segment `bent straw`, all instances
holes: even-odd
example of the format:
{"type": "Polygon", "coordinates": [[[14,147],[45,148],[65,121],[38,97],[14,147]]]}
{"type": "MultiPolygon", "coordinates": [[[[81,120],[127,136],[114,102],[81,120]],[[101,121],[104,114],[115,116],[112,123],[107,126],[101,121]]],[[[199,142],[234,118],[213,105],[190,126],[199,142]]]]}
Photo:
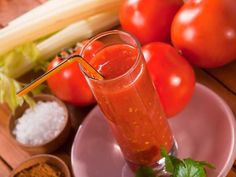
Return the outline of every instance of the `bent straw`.
{"type": "Polygon", "coordinates": [[[46,80],[54,74],[58,72],[63,68],[64,68],[73,62],[77,61],[79,63],[86,69],[93,78],[98,80],[102,80],[104,79],[102,75],[96,70],[85,60],[79,55],[73,55],[71,56],[54,68],[53,68],[45,73],[41,76],[33,81],[27,85],[22,89],[18,92],[15,94],[18,96],[22,96],[30,91],[34,88],[36,87],[46,80]]]}

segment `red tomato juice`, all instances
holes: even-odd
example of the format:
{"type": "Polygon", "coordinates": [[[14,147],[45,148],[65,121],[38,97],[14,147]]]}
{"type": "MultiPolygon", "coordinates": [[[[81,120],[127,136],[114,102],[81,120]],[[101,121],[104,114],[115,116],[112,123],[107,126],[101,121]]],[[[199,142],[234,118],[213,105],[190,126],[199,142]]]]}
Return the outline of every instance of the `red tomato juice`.
{"type": "Polygon", "coordinates": [[[126,44],[118,44],[116,45],[108,46],[98,52],[91,62],[92,67],[93,66],[104,76],[105,80],[101,81],[95,80],[89,82],[90,86],[99,105],[107,119],[109,124],[126,160],[134,164],[143,165],[152,165],[160,159],[160,147],[165,147],[167,151],[170,151],[173,144],[172,132],[171,131],[164,113],[161,106],[159,98],[153,85],[145,64],[142,54],[137,60],[138,53],[138,49],[126,44]]]}

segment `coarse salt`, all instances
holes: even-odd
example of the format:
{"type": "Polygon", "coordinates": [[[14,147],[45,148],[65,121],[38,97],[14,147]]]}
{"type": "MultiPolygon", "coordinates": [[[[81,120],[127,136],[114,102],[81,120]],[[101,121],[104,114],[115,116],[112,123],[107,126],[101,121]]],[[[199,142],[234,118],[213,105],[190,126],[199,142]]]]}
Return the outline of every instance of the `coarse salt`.
{"type": "Polygon", "coordinates": [[[36,103],[36,105],[32,108],[28,108],[20,118],[16,120],[15,124],[15,128],[13,129],[13,133],[18,141],[23,144],[28,145],[38,145],[43,144],[51,140],[57,136],[61,131],[66,120],[65,117],[65,112],[63,108],[56,102],[55,101],[51,101],[45,102],[40,101],[36,103]]]}

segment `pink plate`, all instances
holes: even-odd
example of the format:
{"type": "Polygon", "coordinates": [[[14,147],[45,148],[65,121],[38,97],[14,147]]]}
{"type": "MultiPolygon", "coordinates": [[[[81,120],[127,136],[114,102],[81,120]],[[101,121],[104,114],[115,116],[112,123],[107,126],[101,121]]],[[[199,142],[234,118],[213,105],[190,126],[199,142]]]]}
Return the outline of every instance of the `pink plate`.
{"type": "MultiPolygon", "coordinates": [[[[192,100],[183,112],[169,120],[174,135],[178,144],[178,157],[182,158],[191,157],[192,159],[207,161],[216,165],[216,169],[212,170],[208,170],[208,177],[225,177],[231,168],[236,157],[235,134],[235,122],[234,117],[230,109],[222,99],[212,91],[206,87],[200,84],[196,84],[196,89],[192,100]]],[[[119,147],[112,136],[109,128],[107,125],[99,108],[95,107],[86,118],[79,129],[73,143],[71,156],[73,172],[76,177],[134,177],[134,175],[127,166],[120,151],[119,147]]]]}

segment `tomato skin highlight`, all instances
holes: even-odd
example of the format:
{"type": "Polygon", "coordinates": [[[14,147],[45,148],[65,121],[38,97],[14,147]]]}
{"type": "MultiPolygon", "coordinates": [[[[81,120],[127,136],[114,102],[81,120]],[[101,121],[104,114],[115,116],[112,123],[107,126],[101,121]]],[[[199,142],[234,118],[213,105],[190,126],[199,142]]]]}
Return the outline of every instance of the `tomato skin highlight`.
{"type": "Polygon", "coordinates": [[[120,22],[123,29],[135,35],[142,45],[146,44],[150,42],[158,41],[169,42],[170,40],[170,30],[172,21],[174,16],[179,9],[183,4],[183,0],[125,0],[121,6],[119,16],[120,22]]]}
{"type": "Polygon", "coordinates": [[[177,13],[173,21],[171,29],[171,34],[172,42],[176,48],[182,51],[183,55],[187,59],[193,64],[200,67],[207,68],[213,68],[221,66],[226,64],[236,59],[236,4],[234,0],[200,0],[196,1],[192,0],[188,0],[177,13]]]}
{"type": "Polygon", "coordinates": [[[190,100],[193,94],[195,86],[195,75],[193,70],[190,64],[180,55],[176,49],[169,45],[164,43],[158,42],[154,42],[156,43],[151,43],[146,45],[142,47],[143,54],[145,59],[147,63],[147,66],[153,80],[155,86],[159,95],[165,112],[167,117],[171,117],[175,115],[183,110],[190,100]]]}
{"type": "MultiPolygon", "coordinates": [[[[55,95],[62,100],[75,105],[80,106],[85,106],[95,104],[96,102],[91,91],[83,74],[80,69],[79,65],[77,62],[73,62],[65,68],[64,68],[60,71],[52,76],[47,80],[48,85],[54,95],[55,95]]],[[[88,47],[84,54],[85,60],[89,61],[93,58],[95,54],[100,48],[104,46],[103,42],[97,41],[92,44],[92,45],[88,47]]],[[[55,67],[64,60],[64,59],[70,55],[65,55],[65,51],[61,52],[62,56],[64,54],[66,57],[65,58],[61,58],[57,56],[50,62],[47,69],[49,70],[55,67]]],[[[80,48],[79,48],[73,53],[76,54],[80,54],[80,48]]]]}

